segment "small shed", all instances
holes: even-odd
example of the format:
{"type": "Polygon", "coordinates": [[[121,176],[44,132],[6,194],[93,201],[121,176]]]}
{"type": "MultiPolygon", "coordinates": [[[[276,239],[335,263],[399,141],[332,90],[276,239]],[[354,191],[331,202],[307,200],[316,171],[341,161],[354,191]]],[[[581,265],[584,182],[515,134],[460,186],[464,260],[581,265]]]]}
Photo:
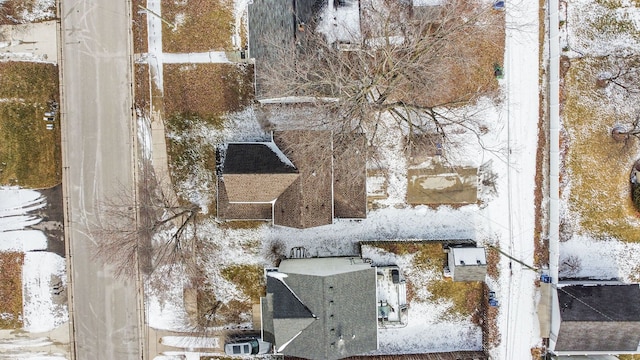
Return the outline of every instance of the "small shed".
{"type": "Polygon", "coordinates": [[[487,266],[485,249],[481,247],[450,247],[448,255],[448,264],[451,275],[454,281],[484,281],[487,270],[487,266]]]}

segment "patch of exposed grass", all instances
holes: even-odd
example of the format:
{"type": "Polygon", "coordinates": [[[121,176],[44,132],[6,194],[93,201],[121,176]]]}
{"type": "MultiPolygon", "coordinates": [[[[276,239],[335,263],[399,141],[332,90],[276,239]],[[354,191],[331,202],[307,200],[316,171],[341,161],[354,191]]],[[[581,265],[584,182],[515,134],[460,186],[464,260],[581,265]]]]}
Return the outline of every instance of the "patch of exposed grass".
{"type": "Polygon", "coordinates": [[[148,51],[148,43],[147,20],[147,12],[141,10],[139,6],[146,7],[146,0],[132,0],[131,2],[133,19],[132,20],[133,45],[134,49],[134,53],[144,53],[148,51]]]}
{"type": "Polygon", "coordinates": [[[486,349],[494,348],[498,346],[501,341],[501,337],[499,328],[497,323],[499,312],[499,308],[485,305],[480,313],[482,316],[482,322],[481,320],[483,335],[483,344],[486,349]]]}
{"type": "Polygon", "coordinates": [[[196,290],[196,303],[197,315],[196,322],[199,327],[204,328],[219,326],[224,326],[234,324],[239,324],[249,320],[252,305],[250,301],[242,301],[237,299],[233,299],[225,303],[217,299],[214,294],[214,291],[204,278],[199,278],[196,290]]]}
{"type": "Polygon", "coordinates": [[[261,296],[264,296],[265,290],[265,286],[263,268],[258,265],[249,265],[244,264],[240,265],[233,265],[222,269],[221,274],[227,280],[233,283],[250,299],[251,303],[258,303],[261,296]]]}
{"type": "Polygon", "coordinates": [[[617,356],[619,360],[640,360],[640,355],[626,354],[624,355],[619,355],[617,356]]]}
{"type": "Polygon", "coordinates": [[[237,111],[250,104],[253,99],[253,67],[246,65],[222,64],[165,64],[164,69],[165,103],[165,113],[170,116],[180,113],[194,113],[204,118],[217,117],[228,112],[237,111]]]}
{"type": "Polygon", "coordinates": [[[629,272],[629,278],[628,280],[632,283],[636,283],[640,282],[640,264],[636,264],[638,265],[633,266],[629,272]]]}
{"type": "Polygon", "coordinates": [[[178,26],[174,29],[163,23],[163,51],[175,53],[192,52],[201,52],[213,50],[232,50],[232,44],[231,39],[234,27],[233,2],[229,0],[185,0],[181,1],[162,1],[162,16],[178,26]]]}
{"type": "Polygon", "coordinates": [[[216,127],[222,126],[220,118],[203,118],[195,114],[186,113],[184,114],[177,114],[171,117],[166,120],[167,131],[171,134],[167,139],[167,154],[169,158],[169,164],[172,180],[176,183],[187,181],[191,173],[198,169],[201,171],[209,171],[212,175],[215,171],[216,159],[216,153],[214,144],[210,143],[197,134],[195,130],[200,128],[204,124],[216,127]]]}
{"type": "MultiPolygon", "coordinates": [[[[615,10],[619,8],[624,7],[622,0],[596,0],[596,3],[610,10],[615,10]]],[[[632,0],[631,2],[633,6],[639,7],[640,5],[640,0],[632,0]]]]}
{"type": "Polygon", "coordinates": [[[23,307],[22,296],[22,268],[24,261],[24,254],[17,252],[0,252],[0,277],[1,281],[0,292],[0,298],[3,300],[0,303],[0,329],[14,329],[22,327],[22,311],[23,307]]]}
{"type": "Polygon", "coordinates": [[[640,35],[640,32],[631,18],[621,18],[614,12],[608,12],[590,21],[590,27],[594,29],[599,33],[603,35],[630,34],[636,36],[640,35]]]}
{"type": "Polygon", "coordinates": [[[134,98],[135,107],[141,110],[146,113],[150,113],[150,95],[151,97],[150,89],[150,85],[149,68],[148,64],[134,64],[135,77],[134,98]]]}
{"type": "Polygon", "coordinates": [[[44,112],[49,110],[48,102],[52,100],[58,100],[58,84],[57,67],[50,64],[19,62],[0,63],[0,184],[17,184],[24,187],[40,188],[53,186],[61,181],[61,155],[59,121],[55,121],[55,130],[46,130],[43,118],[44,112]]]}
{"type": "Polygon", "coordinates": [[[501,255],[498,251],[491,247],[487,247],[486,255],[487,267],[487,272],[488,276],[495,280],[499,279],[500,273],[499,263],[501,259],[501,255]]]}
{"type": "Polygon", "coordinates": [[[248,320],[247,315],[251,310],[251,303],[246,301],[232,300],[227,303],[223,303],[215,298],[211,289],[203,288],[205,289],[198,289],[197,296],[197,306],[198,312],[197,325],[203,328],[228,325],[233,324],[239,324],[248,320]]]}
{"type": "Polygon", "coordinates": [[[471,316],[481,309],[482,301],[482,297],[483,287],[481,282],[455,282],[443,279],[441,280],[433,280],[428,283],[427,288],[431,295],[430,300],[435,301],[442,299],[447,299],[452,301],[453,305],[449,311],[450,315],[471,316]]]}
{"type": "Polygon", "coordinates": [[[598,237],[612,236],[624,241],[640,241],[640,223],[637,212],[633,206],[630,195],[629,172],[635,160],[633,153],[611,138],[610,129],[619,120],[611,107],[599,106],[599,104],[608,104],[609,100],[595,88],[595,79],[593,74],[597,73],[598,59],[586,59],[574,59],[565,77],[565,99],[563,111],[563,123],[569,134],[569,142],[564,160],[564,168],[571,180],[571,188],[568,200],[571,213],[575,215],[579,225],[577,231],[587,231],[598,237]]]}
{"type": "Polygon", "coordinates": [[[441,272],[446,258],[444,254],[442,244],[435,242],[426,243],[424,242],[412,242],[404,241],[400,242],[384,241],[370,243],[370,245],[377,247],[391,253],[402,255],[414,254],[413,261],[414,268],[424,271],[430,271],[441,272]]]}
{"type": "Polygon", "coordinates": [[[265,221],[249,220],[241,220],[239,221],[227,221],[219,224],[218,227],[225,229],[232,229],[236,230],[241,229],[256,229],[260,227],[266,223],[265,221]]]}

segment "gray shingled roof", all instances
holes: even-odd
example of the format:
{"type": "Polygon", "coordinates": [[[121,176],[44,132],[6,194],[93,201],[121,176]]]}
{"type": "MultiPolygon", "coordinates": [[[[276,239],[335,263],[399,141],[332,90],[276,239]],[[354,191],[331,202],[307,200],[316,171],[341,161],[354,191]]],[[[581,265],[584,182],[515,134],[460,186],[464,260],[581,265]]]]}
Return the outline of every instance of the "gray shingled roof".
{"type": "Polygon", "coordinates": [[[561,287],[557,290],[561,321],[556,344],[554,351],[578,351],[582,352],[601,351],[621,352],[626,351],[636,351],[640,342],[640,286],[636,285],[605,285],[591,286],[577,285],[561,287]]]}
{"type": "Polygon", "coordinates": [[[337,258],[284,260],[281,269],[287,269],[287,262],[296,263],[290,270],[305,269],[302,273],[286,272],[286,278],[267,280],[267,298],[263,298],[263,323],[268,327],[264,329],[275,342],[276,350],[285,345],[280,351],[285,355],[311,359],[339,359],[377,349],[377,321],[375,269],[361,262],[353,262],[347,258],[337,258]],[[297,310],[293,311],[279,309],[279,301],[287,304],[296,303],[292,299],[299,299],[316,317],[311,321],[294,317],[308,314],[296,304],[297,310]],[[282,281],[286,286],[277,283],[282,281]],[[265,302],[270,303],[266,308],[265,302]]]}
{"type": "MultiPolygon", "coordinates": [[[[310,24],[317,10],[327,3],[327,0],[254,0],[248,7],[249,39],[249,52],[251,57],[255,59],[255,71],[258,76],[261,69],[265,64],[278,64],[282,55],[291,52],[280,49],[294,47],[299,33],[296,26],[301,23],[310,24]]],[[[259,79],[257,75],[256,91],[256,97],[261,98],[262,92],[259,79]]]]}
{"type": "Polygon", "coordinates": [[[635,285],[609,285],[587,286],[581,285],[565,286],[558,289],[558,296],[562,320],[565,321],[640,321],[640,286],[635,285]]]}

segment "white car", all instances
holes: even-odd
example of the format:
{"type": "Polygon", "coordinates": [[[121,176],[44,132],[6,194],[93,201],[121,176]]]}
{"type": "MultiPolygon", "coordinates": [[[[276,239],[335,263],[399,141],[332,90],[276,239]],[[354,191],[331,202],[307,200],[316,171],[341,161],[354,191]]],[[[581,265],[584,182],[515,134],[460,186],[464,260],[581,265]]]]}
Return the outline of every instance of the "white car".
{"type": "Polygon", "coordinates": [[[239,339],[235,341],[225,344],[225,353],[228,355],[236,355],[259,354],[265,354],[269,352],[271,348],[271,343],[262,341],[261,339],[255,338],[248,338],[246,339],[239,339]]]}

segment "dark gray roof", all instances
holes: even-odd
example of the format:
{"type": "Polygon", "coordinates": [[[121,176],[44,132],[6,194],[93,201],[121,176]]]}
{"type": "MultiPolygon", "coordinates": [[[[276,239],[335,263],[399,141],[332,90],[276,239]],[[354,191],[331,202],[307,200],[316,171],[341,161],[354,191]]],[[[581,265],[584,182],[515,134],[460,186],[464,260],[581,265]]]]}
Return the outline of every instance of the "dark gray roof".
{"type": "MultiPolygon", "coordinates": [[[[276,349],[286,344],[280,352],[285,355],[311,359],[338,359],[375,350],[377,345],[376,281],[374,268],[355,265],[353,271],[343,270],[333,273],[322,273],[321,269],[314,275],[312,270],[309,274],[288,273],[283,280],[290,291],[284,291],[287,287],[277,285],[278,279],[267,280],[267,295],[272,297],[272,311],[267,313],[265,323],[270,324],[268,331],[274,340],[276,349]],[[296,295],[315,316],[315,320],[304,323],[305,328],[290,332],[291,322],[287,311],[277,310],[279,301],[291,302],[291,291],[296,295]],[[285,338],[279,337],[279,331],[290,334],[285,338]]],[[[325,264],[322,259],[305,259],[311,271],[313,267],[326,267],[331,268],[333,259],[325,264]]],[[[292,315],[303,315],[299,308],[292,315]]],[[[341,259],[346,263],[348,268],[348,259],[341,259]]],[[[295,324],[303,324],[298,320],[295,324]]]]}
{"type": "MultiPolygon", "coordinates": [[[[317,12],[328,0],[254,0],[248,7],[249,39],[249,52],[251,57],[255,59],[255,70],[257,74],[266,63],[277,64],[284,55],[292,52],[282,49],[294,48],[298,35],[302,35],[297,29],[298,24],[302,23],[309,24],[317,12]]],[[[257,76],[256,95],[260,99],[261,93],[259,81],[259,76],[257,76]]]]}
{"type": "Polygon", "coordinates": [[[227,148],[223,168],[223,173],[228,174],[266,174],[289,173],[296,173],[297,169],[286,162],[288,162],[274,145],[270,145],[266,143],[230,143],[227,148]]]}
{"type": "Polygon", "coordinates": [[[563,321],[640,321],[640,286],[636,285],[610,285],[588,286],[579,285],[577,286],[565,286],[558,289],[558,294],[560,313],[563,321]]]}
{"type": "Polygon", "coordinates": [[[555,346],[554,352],[612,352],[637,351],[640,339],[640,286],[636,285],[608,285],[588,286],[578,285],[561,287],[557,289],[561,321],[555,346]]]}
{"type": "Polygon", "coordinates": [[[268,276],[267,279],[267,287],[277,300],[273,305],[273,318],[312,318],[314,317],[310,310],[302,303],[300,301],[283,282],[278,279],[268,276]]]}

